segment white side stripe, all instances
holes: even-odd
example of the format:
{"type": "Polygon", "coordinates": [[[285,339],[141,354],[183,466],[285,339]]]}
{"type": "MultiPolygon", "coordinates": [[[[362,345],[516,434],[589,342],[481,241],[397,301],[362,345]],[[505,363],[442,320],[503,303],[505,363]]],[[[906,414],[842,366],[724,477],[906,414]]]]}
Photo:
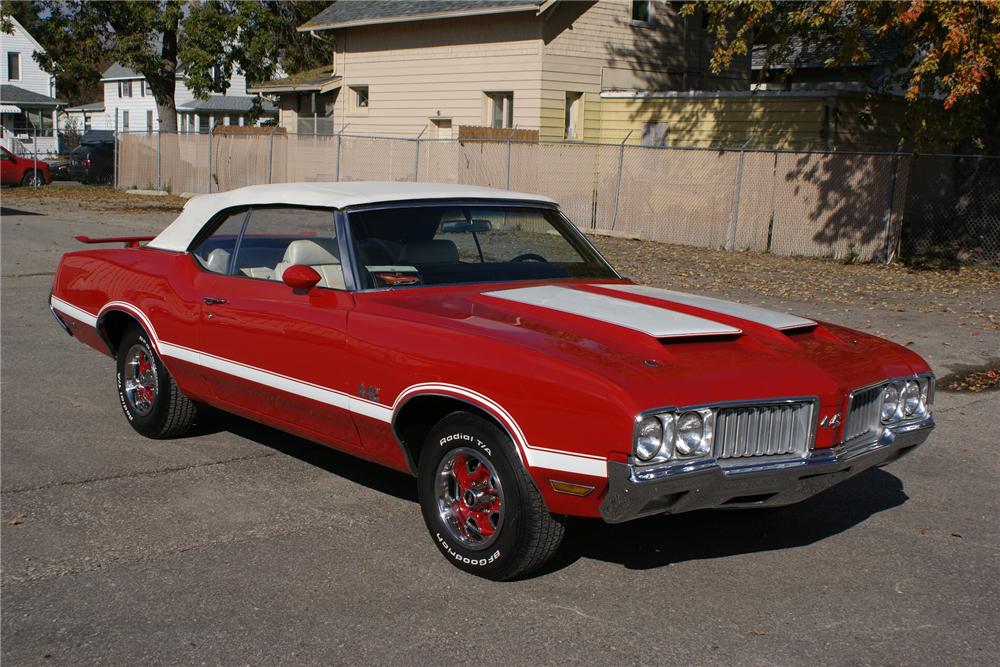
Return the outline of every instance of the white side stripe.
{"type": "Polygon", "coordinates": [[[97,317],[66,302],[53,296],[51,299],[51,304],[53,308],[75,319],[92,327],[96,327],[97,321],[97,317]]]}
{"type": "MultiPolygon", "coordinates": [[[[396,411],[409,396],[440,391],[468,398],[482,407],[486,407],[505,423],[515,441],[517,452],[529,466],[606,478],[606,458],[531,446],[513,417],[499,404],[482,394],[461,386],[445,383],[424,383],[413,385],[401,391],[391,407],[378,404],[335,390],[161,340],[146,315],[133,305],[123,302],[110,302],[101,309],[101,314],[111,307],[120,306],[141,319],[161,355],[194,364],[249,381],[300,396],[390,424],[396,411]]],[[[60,299],[51,297],[51,307],[95,328],[99,318],[60,299]]]]}

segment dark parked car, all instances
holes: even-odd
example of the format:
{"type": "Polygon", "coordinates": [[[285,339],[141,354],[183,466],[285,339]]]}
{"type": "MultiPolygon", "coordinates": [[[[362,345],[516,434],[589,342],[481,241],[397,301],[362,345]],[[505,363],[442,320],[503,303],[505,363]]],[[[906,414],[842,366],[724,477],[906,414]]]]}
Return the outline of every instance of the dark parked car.
{"type": "Polygon", "coordinates": [[[87,183],[109,183],[113,180],[114,164],[114,140],[103,133],[94,131],[86,134],[81,140],[80,145],[71,152],[70,157],[69,174],[72,179],[87,183]]]}
{"type": "Polygon", "coordinates": [[[70,164],[70,160],[67,158],[59,158],[54,160],[48,160],[49,167],[52,174],[53,180],[64,181],[72,180],[69,172],[70,164]]]}

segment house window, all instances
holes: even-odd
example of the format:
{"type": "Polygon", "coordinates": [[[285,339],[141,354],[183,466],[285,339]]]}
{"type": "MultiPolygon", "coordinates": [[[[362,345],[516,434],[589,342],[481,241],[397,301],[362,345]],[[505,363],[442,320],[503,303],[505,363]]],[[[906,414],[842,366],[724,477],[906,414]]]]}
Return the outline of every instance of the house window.
{"type": "Polygon", "coordinates": [[[90,115],[84,113],[83,118],[83,127],[84,133],[90,132],[92,129],[92,119],[90,115]]]}
{"type": "Polygon", "coordinates": [[[122,111],[122,125],[121,130],[127,132],[129,129],[129,111],[122,111]]]}
{"type": "Polygon", "coordinates": [[[582,102],[582,93],[576,92],[567,92],[565,96],[564,138],[570,140],[579,139],[582,134],[581,112],[582,102]]]}
{"type": "Polygon", "coordinates": [[[453,126],[451,118],[432,118],[431,121],[433,126],[434,126],[436,139],[453,139],[453,126]]]}
{"type": "Polygon", "coordinates": [[[652,11],[650,0],[646,0],[644,1],[633,1],[631,4],[631,17],[633,22],[646,24],[650,23],[652,11]]]}
{"type": "Polygon", "coordinates": [[[643,126],[641,145],[647,147],[666,147],[668,144],[668,124],[660,122],[646,122],[643,126]]]}
{"type": "Polygon", "coordinates": [[[118,81],[118,97],[132,97],[132,81],[118,81]]]}
{"type": "Polygon", "coordinates": [[[350,88],[352,95],[353,106],[355,110],[368,110],[370,102],[369,91],[369,86],[365,85],[366,86],[354,86],[350,88]]]}
{"type": "Polygon", "coordinates": [[[7,77],[9,81],[19,81],[21,78],[21,66],[20,53],[16,52],[7,52],[7,77]]]}
{"type": "Polygon", "coordinates": [[[490,126],[494,128],[513,128],[513,92],[493,92],[487,93],[488,107],[488,116],[490,126]]]}
{"type": "Polygon", "coordinates": [[[153,129],[153,110],[146,110],[146,126],[147,132],[151,132],[153,129]]]}
{"type": "Polygon", "coordinates": [[[140,97],[145,97],[146,87],[145,80],[141,80],[140,83],[140,97]]]}

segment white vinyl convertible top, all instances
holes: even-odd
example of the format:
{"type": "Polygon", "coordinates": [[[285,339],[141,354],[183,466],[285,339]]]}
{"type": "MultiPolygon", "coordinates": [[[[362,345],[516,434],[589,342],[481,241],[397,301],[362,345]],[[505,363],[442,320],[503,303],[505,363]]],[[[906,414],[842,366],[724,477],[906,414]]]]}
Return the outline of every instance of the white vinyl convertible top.
{"type": "Polygon", "coordinates": [[[362,181],[358,182],[320,182],[254,185],[216,194],[199,195],[190,199],[179,216],[149,243],[147,247],[184,252],[206,223],[220,211],[238,206],[285,204],[300,206],[339,208],[360,205],[418,200],[451,199],[485,199],[534,202],[555,205],[554,200],[543,196],[476,186],[435,183],[362,181]]]}

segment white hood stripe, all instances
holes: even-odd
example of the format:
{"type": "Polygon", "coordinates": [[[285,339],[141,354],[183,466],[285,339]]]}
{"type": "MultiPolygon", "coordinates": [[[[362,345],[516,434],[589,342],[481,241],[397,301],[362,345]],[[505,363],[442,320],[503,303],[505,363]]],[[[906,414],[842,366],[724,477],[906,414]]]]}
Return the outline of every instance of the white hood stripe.
{"type": "Polygon", "coordinates": [[[674,302],[713,311],[781,330],[795,329],[816,326],[816,321],[762,308],[713,298],[639,285],[604,285],[595,285],[595,286],[674,302]]]}
{"type": "Polygon", "coordinates": [[[620,298],[558,286],[539,286],[534,287],[484,292],[485,296],[551,309],[636,330],[658,338],[730,335],[742,334],[740,329],[708,320],[654,306],[635,302],[620,298]]]}

